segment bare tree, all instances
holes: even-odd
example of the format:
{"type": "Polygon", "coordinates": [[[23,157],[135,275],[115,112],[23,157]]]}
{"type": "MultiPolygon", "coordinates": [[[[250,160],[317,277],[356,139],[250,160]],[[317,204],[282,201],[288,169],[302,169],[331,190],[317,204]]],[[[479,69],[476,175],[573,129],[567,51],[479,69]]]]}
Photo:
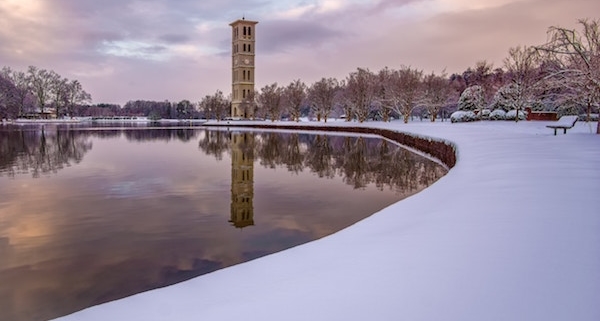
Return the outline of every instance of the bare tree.
{"type": "Polygon", "coordinates": [[[382,119],[387,122],[391,119],[391,114],[393,111],[393,106],[390,91],[386,90],[386,86],[388,85],[392,78],[393,71],[387,67],[379,71],[378,75],[377,90],[379,98],[380,112],[382,119]]]}
{"type": "Polygon", "coordinates": [[[42,115],[46,106],[50,102],[51,98],[52,87],[55,75],[54,72],[41,69],[41,70],[34,66],[30,66],[27,72],[27,76],[28,82],[36,101],[42,115]]]}
{"type": "Polygon", "coordinates": [[[450,83],[445,73],[440,76],[432,73],[424,77],[423,82],[423,96],[422,103],[430,115],[431,122],[435,122],[436,118],[442,107],[446,105],[452,94],[452,88],[450,87],[450,83]]]}
{"type": "Polygon", "coordinates": [[[504,60],[504,64],[507,70],[507,76],[510,81],[512,95],[509,97],[513,97],[512,108],[516,110],[517,116],[514,121],[518,122],[521,111],[535,99],[533,90],[535,85],[539,80],[538,75],[539,75],[537,67],[539,66],[535,49],[532,47],[524,47],[518,46],[509,49],[509,56],[504,60]]]}
{"type": "Polygon", "coordinates": [[[223,93],[218,89],[214,95],[208,95],[203,98],[199,104],[204,111],[205,115],[209,118],[213,118],[218,121],[223,120],[229,109],[230,104],[228,100],[224,97],[223,93]]]}
{"type": "Polygon", "coordinates": [[[0,120],[7,118],[9,119],[14,118],[18,115],[18,108],[15,102],[15,96],[16,88],[14,84],[6,77],[0,72],[0,120]]]}
{"type": "Polygon", "coordinates": [[[281,106],[282,88],[278,87],[277,83],[274,83],[270,85],[265,85],[261,90],[257,98],[257,102],[260,110],[261,108],[266,116],[273,122],[281,117],[281,106]]]}
{"type": "Polygon", "coordinates": [[[377,76],[367,69],[358,68],[357,70],[349,75],[346,83],[345,98],[347,103],[352,109],[354,115],[346,115],[346,117],[350,117],[355,116],[360,123],[364,122],[368,117],[377,99],[377,76]]]}
{"type": "Polygon", "coordinates": [[[73,115],[75,106],[79,104],[86,103],[91,101],[91,95],[85,91],[84,91],[82,86],[80,82],[76,80],[72,80],[66,84],[66,90],[64,96],[66,106],[66,113],[69,115],[73,115]]]}
{"type": "Polygon", "coordinates": [[[321,80],[314,83],[308,90],[308,98],[313,114],[317,116],[317,121],[319,121],[323,118],[326,123],[329,116],[334,107],[336,99],[336,94],[339,89],[339,82],[334,78],[322,78],[321,80]]]}
{"type": "Polygon", "coordinates": [[[63,78],[51,70],[52,77],[50,89],[51,98],[51,102],[55,109],[56,118],[67,112],[63,109],[66,109],[67,101],[66,95],[69,89],[68,87],[69,81],[67,78],[63,78]]]}
{"type": "MultiPolygon", "coordinates": [[[[548,31],[549,41],[545,44],[535,48],[543,54],[545,59],[551,61],[548,65],[553,67],[547,79],[552,80],[569,88],[566,94],[576,96],[575,100],[586,102],[588,116],[593,106],[597,108],[600,103],[600,32],[599,28],[600,20],[591,20],[583,19],[578,21],[582,28],[581,32],[576,30],[559,27],[550,27],[548,31]]],[[[597,133],[600,134],[600,121],[597,127],[597,133]]]]}
{"type": "Polygon", "coordinates": [[[386,96],[391,100],[391,106],[395,112],[402,116],[404,123],[407,123],[413,110],[421,97],[422,93],[422,81],[423,75],[422,71],[403,66],[400,70],[394,71],[391,73],[389,81],[385,85],[386,96]]]}
{"type": "Polygon", "coordinates": [[[307,86],[298,79],[291,82],[283,91],[283,102],[292,119],[297,122],[300,120],[301,109],[302,105],[306,99],[307,95],[307,86]]]}
{"type": "Polygon", "coordinates": [[[17,116],[25,114],[28,100],[28,98],[30,95],[30,89],[28,80],[27,76],[24,72],[20,71],[14,71],[8,67],[4,67],[1,72],[5,79],[11,82],[14,87],[14,91],[12,92],[13,101],[16,105],[18,109],[17,116]]]}

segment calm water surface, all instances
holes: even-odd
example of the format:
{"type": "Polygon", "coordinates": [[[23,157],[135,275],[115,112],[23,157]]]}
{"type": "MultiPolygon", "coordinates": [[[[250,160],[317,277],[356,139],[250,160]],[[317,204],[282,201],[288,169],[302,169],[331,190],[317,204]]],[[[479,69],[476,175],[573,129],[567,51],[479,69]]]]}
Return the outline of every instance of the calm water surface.
{"type": "Polygon", "coordinates": [[[269,254],[334,233],[431,184],[447,172],[440,165],[381,139],[368,136],[338,136],[304,133],[184,128],[50,126],[5,126],[0,126],[0,320],[45,320],[74,312],[87,307],[155,288],[169,285],[228,266],[269,254]]]}

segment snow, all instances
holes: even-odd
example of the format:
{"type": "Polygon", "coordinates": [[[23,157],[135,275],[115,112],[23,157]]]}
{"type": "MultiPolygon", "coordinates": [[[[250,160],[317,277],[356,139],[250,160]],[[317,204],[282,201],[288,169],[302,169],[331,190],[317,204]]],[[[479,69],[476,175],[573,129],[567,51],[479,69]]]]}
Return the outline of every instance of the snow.
{"type": "MultiPolygon", "coordinates": [[[[600,320],[600,214],[598,199],[600,188],[600,135],[595,134],[596,123],[579,122],[565,135],[554,136],[553,131],[545,127],[553,122],[500,122],[444,123],[414,122],[407,124],[398,121],[390,123],[366,123],[360,125],[385,128],[448,140],[458,147],[458,163],[445,177],[420,193],[392,205],[348,228],[325,238],[252,261],[214,272],[182,283],[90,308],[59,319],[73,320],[381,320],[600,320]]],[[[357,126],[359,123],[333,122],[323,126],[357,126]]]]}

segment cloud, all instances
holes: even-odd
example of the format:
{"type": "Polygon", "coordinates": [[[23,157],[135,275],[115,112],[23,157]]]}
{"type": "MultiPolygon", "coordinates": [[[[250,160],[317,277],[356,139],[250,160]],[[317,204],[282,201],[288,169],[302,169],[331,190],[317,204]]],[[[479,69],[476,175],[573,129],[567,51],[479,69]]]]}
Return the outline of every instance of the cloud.
{"type": "Polygon", "coordinates": [[[430,71],[461,72],[479,60],[487,60],[499,67],[510,46],[545,42],[547,27],[554,25],[576,27],[576,21],[600,10],[600,2],[593,0],[493,0],[482,2],[463,0],[287,0],[283,1],[261,0],[242,1],[228,0],[182,0],[175,2],[164,0],[108,0],[100,2],[93,0],[5,0],[0,3],[0,62],[21,71],[31,65],[54,70],[65,77],[79,79],[96,102],[112,102],[123,103],[130,99],[185,99],[196,100],[219,89],[227,94],[230,90],[231,34],[229,23],[245,15],[247,19],[257,20],[257,86],[275,82],[282,84],[298,78],[310,83],[324,77],[343,78],[357,67],[366,67],[375,71],[386,66],[393,68],[408,65],[430,71]]]}
{"type": "Polygon", "coordinates": [[[330,41],[345,37],[344,32],[332,28],[316,21],[288,20],[270,20],[260,24],[258,31],[261,38],[259,45],[261,52],[265,54],[286,52],[293,55],[293,51],[287,49],[310,47],[314,49],[326,44],[330,41]]]}

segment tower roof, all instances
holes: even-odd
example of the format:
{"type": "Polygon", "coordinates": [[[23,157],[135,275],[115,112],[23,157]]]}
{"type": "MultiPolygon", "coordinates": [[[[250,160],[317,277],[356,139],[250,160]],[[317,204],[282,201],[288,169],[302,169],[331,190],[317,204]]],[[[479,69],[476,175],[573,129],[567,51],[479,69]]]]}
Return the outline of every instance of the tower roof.
{"type": "Polygon", "coordinates": [[[247,20],[244,18],[240,19],[239,19],[229,24],[231,26],[237,25],[240,24],[254,25],[258,23],[258,21],[247,20]]]}

